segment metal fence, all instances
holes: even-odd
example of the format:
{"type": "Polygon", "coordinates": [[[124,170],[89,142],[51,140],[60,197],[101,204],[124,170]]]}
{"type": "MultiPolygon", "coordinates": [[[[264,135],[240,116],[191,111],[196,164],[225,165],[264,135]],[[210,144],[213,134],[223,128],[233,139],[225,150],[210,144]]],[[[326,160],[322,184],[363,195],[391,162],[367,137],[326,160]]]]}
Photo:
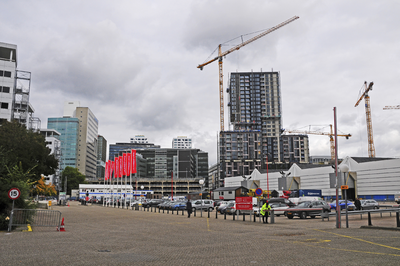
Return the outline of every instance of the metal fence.
{"type": "Polygon", "coordinates": [[[26,225],[41,227],[58,227],[60,230],[61,220],[61,211],[49,210],[25,209],[14,209],[11,213],[9,223],[8,231],[11,231],[12,226],[28,226],[26,225]]]}

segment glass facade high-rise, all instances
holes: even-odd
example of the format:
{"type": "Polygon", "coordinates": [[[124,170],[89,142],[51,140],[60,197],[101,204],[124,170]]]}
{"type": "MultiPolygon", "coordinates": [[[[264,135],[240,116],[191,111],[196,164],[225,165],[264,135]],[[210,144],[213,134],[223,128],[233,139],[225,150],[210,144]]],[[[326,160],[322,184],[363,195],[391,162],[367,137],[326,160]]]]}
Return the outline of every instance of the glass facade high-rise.
{"type": "Polygon", "coordinates": [[[77,149],[78,141],[79,123],[79,119],[75,118],[67,117],[63,117],[61,118],[48,118],[47,127],[49,129],[53,129],[57,130],[61,134],[59,138],[61,142],[61,157],[60,170],[62,171],[68,166],[72,167],[77,168],[77,149]]]}

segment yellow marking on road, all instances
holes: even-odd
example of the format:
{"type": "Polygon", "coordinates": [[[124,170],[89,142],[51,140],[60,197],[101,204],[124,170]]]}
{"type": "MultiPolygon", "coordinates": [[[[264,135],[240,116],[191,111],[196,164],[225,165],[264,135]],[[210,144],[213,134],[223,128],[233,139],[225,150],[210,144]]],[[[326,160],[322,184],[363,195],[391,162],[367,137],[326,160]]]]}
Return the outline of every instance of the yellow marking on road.
{"type": "Polygon", "coordinates": [[[207,218],[207,230],[210,231],[211,231],[209,227],[209,218],[207,218]]]}
{"type": "MultiPolygon", "coordinates": [[[[375,252],[371,252],[359,250],[353,250],[336,248],[320,246],[318,245],[309,244],[305,242],[297,241],[291,241],[287,240],[285,241],[274,239],[270,239],[270,240],[278,242],[291,243],[300,244],[304,246],[309,246],[309,247],[325,249],[343,251],[348,252],[352,252],[369,254],[378,255],[382,255],[395,256],[400,257],[400,254],[381,253],[375,252]]],[[[320,242],[315,242],[315,244],[322,243],[320,242]]],[[[324,241],[326,241],[325,239],[324,241]]]]}
{"type": "Polygon", "coordinates": [[[398,250],[400,251],[400,248],[393,247],[381,244],[376,243],[362,239],[349,236],[339,234],[330,232],[322,231],[324,230],[315,229],[314,230],[318,231],[335,235],[348,238],[355,240],[356,240],[368,243],[370,244],[379,246],[391,249],[398,250]]]}

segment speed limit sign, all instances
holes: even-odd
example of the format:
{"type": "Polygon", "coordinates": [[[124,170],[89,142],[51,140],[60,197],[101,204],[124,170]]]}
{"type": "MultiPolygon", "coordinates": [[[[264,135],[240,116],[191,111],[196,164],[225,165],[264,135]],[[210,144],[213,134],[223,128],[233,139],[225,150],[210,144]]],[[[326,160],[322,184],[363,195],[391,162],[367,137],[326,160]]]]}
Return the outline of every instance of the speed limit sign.
{"type": "Polygon", "coordinates": [[[20,190],[17,188],[13,188],[9,190],[8,193],[8,197],[13,200],[15,200],[19,198],[21,194],[20,190]]]}

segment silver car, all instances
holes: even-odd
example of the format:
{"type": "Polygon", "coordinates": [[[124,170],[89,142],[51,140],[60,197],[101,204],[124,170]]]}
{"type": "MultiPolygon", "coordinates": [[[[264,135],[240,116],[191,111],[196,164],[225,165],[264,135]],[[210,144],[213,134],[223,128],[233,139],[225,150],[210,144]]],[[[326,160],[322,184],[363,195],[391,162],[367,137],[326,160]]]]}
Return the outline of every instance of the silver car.
{"type": "Polygon", "coordinates": [[[214,207],[214,203],[213,200],[194,200],[192,203],[192,209],[193,211],[198,210],[206,210],[213,211],[214,207]]]}
{"type": "Polygon", "coordinates": [[[379,205],[378,202],[372,199],[367,199],[369,200],[360,200],[361,205],[361,209],[363,210],[370,209],[379,209],[379,205]]]}

